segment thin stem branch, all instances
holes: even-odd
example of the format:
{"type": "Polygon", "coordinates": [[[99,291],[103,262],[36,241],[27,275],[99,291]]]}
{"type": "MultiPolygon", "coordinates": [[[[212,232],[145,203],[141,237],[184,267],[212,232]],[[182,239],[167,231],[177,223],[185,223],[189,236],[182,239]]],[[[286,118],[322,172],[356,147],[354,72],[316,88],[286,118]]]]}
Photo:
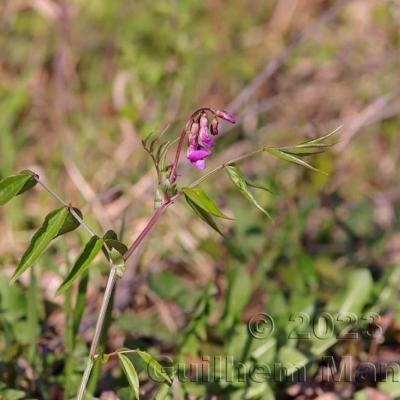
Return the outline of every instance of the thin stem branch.
{"type": "Polygon", "coordinates": [[[35,174],[35,178],[39,185],[41,186],[65,207],[69,208],[70,212],[74,217],[91,236],[95,236],[95,233],[79,215],[73,208],[72,206],[65,201],[54,191],[45,184],[40,178],[37,174],[35,174]]]}
{"type": "Polygon", "coordinates": [[[103,327],[108,306],[110,302],[115,284],[118,279],[117,271],[117,267],[114,266],[111,270],[108,279],[106,288],[100,310],[98,318],[96,324],[95,330],[89,354],[84,372],[82,378],[79,390],[77,397],[78,400],[83,400],[86,390],[86,389],[94,363],[103,327]]]}

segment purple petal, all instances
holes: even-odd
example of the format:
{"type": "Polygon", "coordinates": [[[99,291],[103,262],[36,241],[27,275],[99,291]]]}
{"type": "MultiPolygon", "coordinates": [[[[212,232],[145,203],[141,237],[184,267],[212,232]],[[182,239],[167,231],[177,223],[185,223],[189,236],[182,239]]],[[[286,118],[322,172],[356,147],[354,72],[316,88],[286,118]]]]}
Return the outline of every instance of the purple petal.
{"type": "Polygon", "coordinates": [[[210,128],[211,134],[215,136],[219,134],[218,125],[219,125],[218,120],[217,118],[213,118],[213,120],[211,122],[210,128]]]}
{"type": "Polygon", "coordinates": [[[216,112],[216,116],[225,120],[233,124],[237,123],[236,122],[236,120],[234,116],[230,113],[226,111],[222,110],[217,110],[216,112]]]}
{"type": "Polygon", "coordinates": [[[208,128],[203,127],[201,128],[200,129],[200,136],[202,143],[206,146],[211,147],[215,146],[215,141],[210,137],[208,132],[208,128]]]}
{"type": "Polygon", "coordinates": [[[201,170],[205,169],[206,165],[205,160],[203,159],[201,160],[195,161],[191,161],[192,165],[198,169],[201,170]]]}
{"type": "Polygon", "coordinates": [[[203,159],[211,155],[212,153],[212,151],[204,147],[199,146],[199,148],[195,149],[193,149],[190,145],[187,152],[187,157],[190,161],[195,162],[203,159]]]}

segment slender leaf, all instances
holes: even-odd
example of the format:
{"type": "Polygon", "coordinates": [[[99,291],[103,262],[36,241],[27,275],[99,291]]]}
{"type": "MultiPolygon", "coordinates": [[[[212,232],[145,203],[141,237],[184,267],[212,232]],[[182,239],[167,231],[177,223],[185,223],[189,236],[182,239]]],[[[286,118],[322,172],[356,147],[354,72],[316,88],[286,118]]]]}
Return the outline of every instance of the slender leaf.
{"type": "Polygon", "coordinates": [[[343,126],[344,125],[341,125],[331,132],[327,134],[317,138],[309,140],[298,145],[296,147],[300,148],[319,147],[327,147],[332,145],[323,143],[322,142],[326,140],[338,132],[343,126]]]}
{"type": "Polygon", "coordinates": [[[219,228],[210,214],[201,208],[188,197],[185,194],[185,198],[188,204],[196,214],[197,215],[212,228],[217,232],[223,236],[222,232],[219,228]]]}
{"type": "Polygon", "coordinates": [[[132,363],[129,358],[125,355],[120,353],[118,353],[119,360],[122,368],[129,384],[133,391],[135,395],[136,399],[139,399],[139,381],[137,373],[132,363]]]}
{"type": "Polygon", "coordinates": [[[252,204],[269,218],[271,219],[270,215],[258,202],[254,197],[252,193],[249,191],[245,176],[242,173],[238,167],[233,165],[226,165],[225,168],[231,180],[248,201],[252,204]]]}
{"type": "Polygon", "coordinates": [[[87,296],[87,289],[89,278],[89,274],[87,270],[82,276],[78,286],[78,292],[73,314],[73,338],[74,342],[79,332],[79,328],[86,304],[87,296]]]}
{"type": "Polygon", "coordinates": [[[100,251],[104,243],[104,240],[94,235],[85,246],[84,250],[80,255],[69,273],[58,289],[57,291],[57,295],[63,292],[69,288],[76,279],[86,271],[91,263],[100,251]]]}
{"type": "MultiPolygon", "coordinates": [[[[71,212],[70,208],[69,210],[68,208],[68,214],[66,219],[62,227],[56,236],[60,236],[72,231],[76,229],[80,226],[80,223],[71,212]]],[[[81,219],[83,216],[82,212],[77,208],[73,208],[74,211],[78,214],[81,219]]]]}
{"type": "Polygon", "coordinates": [[[218,207],[213,199],[208,196],[201,188],[183,188],[182,191],[185,195],[187,197],[194,203],[208,213],[216,217],[228,219],[232,219],[224,214],[218,207]]]}
{"type": "Polygon", "coordinates": [[[271,189],[265,186],[264,186],[257,184],[254,183],[248,180],[246,180],[247,185],[254,188],[266,191],[272,194],[274,193],[271,189]]]}
{"type": "Polygon", "coordinates": [[[27,170],[23,170],[19,174],[7,177],[0,181],[0,206],[5,204],[14,197],[30,189],[36,185],[37,181],[33,172],[27,170]]]}
{"type": "Polygon", "coordinates": [[[155,373],[156,372],[159,375],[167,382],[172,385],[172,381],[168,374],[166,373],[164,368],[160,365],[158,361],[148,353],[143,351],[137,351],[136,353],[139,355],[146,364],[147,368],[151,367],[155,373]]]}
{"type": "Polygon", "coordinates": [[[68,213],[68,208],[63,207],[53,211],[47,215],[42,226],[35,234],[32,239],[28,248],[24,254],[11,280],[11,284],[15,282],[23,272],[33,265],[33,264],[46,249],[51,241],[55,238],[66,220],[68,213]]]}
{"type": "Polygon", "coordinates": [[[326,175],[326,173],[314,167],[303,160],[292,154],[288,152],[281,149],[267,147],[266,150],[267,151],[272,155],[282,160],[297,164],[312,170],[326,175]]]}
{"type": "Polygon", "coordinates": [[[118,251],[121,255],[125,254],[128,249],[128,247],[118,239],[118,237],[115,231],[111,230],[109,230],[104,234],[103,238],[105,242],[105,243],[109,249],[114,249],[118,251]]]}

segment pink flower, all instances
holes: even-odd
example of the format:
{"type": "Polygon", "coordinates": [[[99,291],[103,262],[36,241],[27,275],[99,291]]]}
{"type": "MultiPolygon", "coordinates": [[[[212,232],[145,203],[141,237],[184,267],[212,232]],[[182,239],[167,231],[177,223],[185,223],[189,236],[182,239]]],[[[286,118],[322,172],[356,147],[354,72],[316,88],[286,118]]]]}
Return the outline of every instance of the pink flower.
{"type": "Polygon", "coordinates": [[[187,153],[187,159],[188,159],[192,162],[196,162],[200,160],[203,160],[208,157],[212,154],[212,151],[209,149],[200,145],[196,147],[189,145],[187,153]]]}
{"type": "Polygon", "coordinates": [[[204,127],[201,127],[200,130],[200,138],[203,144],[208,147],[212,147],[216,144],[214,140],[209,135],[208,128],[204,127]]]}
{"type": "Polygon", "coordinates": [[[193,166],[200,170],[201,170],[205,169],[206,165],[204,158],[203,160],[199,160],[194,162],[192,160],[191,162],[193,166]]]}
{"type": "Polygon", "coordinates": [[[236,123],[236,120],[234,116],[228,112],[223,110],[217,110],[216,112],[216,116],[223,119],[228,122],[234,124],[236,123]]]}

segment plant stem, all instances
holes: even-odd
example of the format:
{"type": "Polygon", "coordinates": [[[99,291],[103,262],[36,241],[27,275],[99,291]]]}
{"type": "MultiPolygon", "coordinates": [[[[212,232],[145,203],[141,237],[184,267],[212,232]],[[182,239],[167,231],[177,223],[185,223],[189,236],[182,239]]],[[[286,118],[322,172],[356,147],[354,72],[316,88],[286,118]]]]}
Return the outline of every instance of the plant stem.
{"type": "MultiPolygon", "coordinates": [[[[87,386],[97,353],[99,342],[103,328],[107,310],[112,294],[115,285],[118,279],[117,268],[113,265],[108,278],[107,284],[96,325],[94,335],[86,365],[82,378],[77,398],[77,400],[83,400],[87,386]]],[[[129,258],[146,238],[160,218],[165,210],[171,203],[169,200],[160,206],[155,212],[145,227],[124,255],[123,257],[125,261],[129,258]]]]}
{"type": "MultiPolygon", "coordinates": [[[[88,382],[95,360],[100,337],[102,332],[106,313],[114,287],[118,279],[117,269],[114,265],[110,272],[107,284],[96,325],[88,359],[81,382],[79,391],[77,396],[77,400],[83,400],[88,382]]],[[[148,236],[152,229],[157,223],[167,208],[178,198],[183,194],[179,191],[175,196],[165,201],[154,213],[144,228],[123,256],[125,261],[129,259],[132,255],[148,236]]],[[[188,186],[194,187],[198,185],[221,170],[227,165],[242,161],[252,156],[264,151],[264,148],[254,151],[230,160],[218,166],[188,186]]],[[[178,144],[177,156],[176,159],[179,160],[179,156],[186,132],[183,129],[183,134],[181,133],[180,145],[178,144]]],[[[177,162],[173,164],[178,165],[177,162]]]]}
{"type": "Polygon", "coordinates": [[[118,278],[117,272],[117,268],[113,267],[110,272],[108,279],[107,284],[96,325],[94,335],[91,346],[85,369],[77,397],[78,400],[83,400],[86,390],[86,388],[90,375],[95,359],[96,354],[105,318],[107,310],[115,284],[118,278]]]}

